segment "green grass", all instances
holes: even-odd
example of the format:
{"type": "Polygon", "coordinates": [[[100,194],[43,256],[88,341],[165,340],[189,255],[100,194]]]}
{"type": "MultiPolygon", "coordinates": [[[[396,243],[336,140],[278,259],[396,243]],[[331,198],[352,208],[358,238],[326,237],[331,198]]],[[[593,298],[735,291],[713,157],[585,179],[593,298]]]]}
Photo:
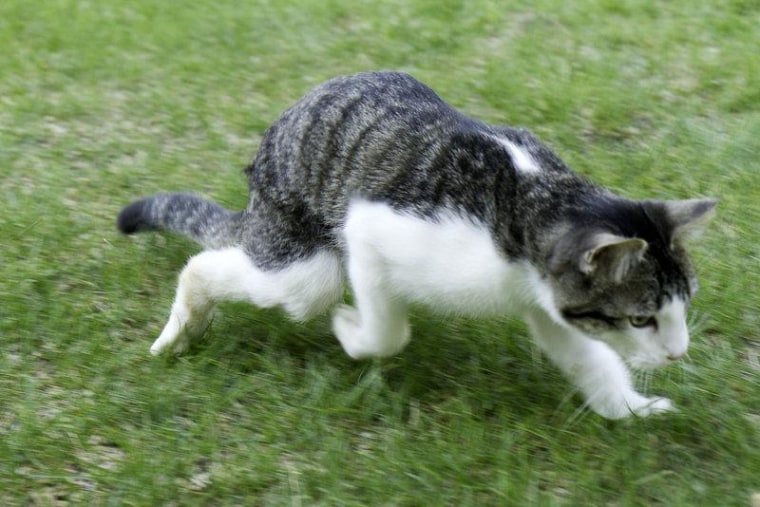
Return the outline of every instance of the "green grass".
{"type": "Polygon", "coordinates": [[[4,0],[0,5],[0,407],[0,505],[746,505],[760,489],[760,299],[760,113],[759,4],[755,1],[456,1],[450,0],[285,2],[4,0]],[[195,247],[173,236],[121,237],[114,229],[115,214],[129,200],[160,190],[196,190],[234,209],[245,203],[244,168],[268,123],[309,88],[334,75],[383,68],[410,71],[459,108],[486,121],[529,126],[577,170],[629,197],[681,198],[713,195],[721,200],[716,220],[692,250],[703,288],[692,305],[693,345],[688,359],[651,377],[648,390],[674,398],[680,414],[614,423],[578,409],[580,401],[554,367],[540,357],[519,322],[439,318],[420,309],[414,314],[414,341],[400,357],[378,362],[353,362],[345,357],[323,318],[303,326],[287,322],[276,312],[224,304],[206,338],[181,359],[151,358],[146,350],[168,314],[177,273],[195,247]]]}

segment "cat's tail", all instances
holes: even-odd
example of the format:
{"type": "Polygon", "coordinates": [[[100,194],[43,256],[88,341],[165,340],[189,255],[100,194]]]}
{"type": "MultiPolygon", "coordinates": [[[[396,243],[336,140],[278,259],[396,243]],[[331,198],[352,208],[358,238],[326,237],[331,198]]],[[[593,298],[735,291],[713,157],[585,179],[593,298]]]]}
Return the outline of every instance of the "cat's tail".
{"type": "Polygon", "coordinates": [[[235,244],[233,221],[241,214],[226,209],[216,204],[191,193],[160,193],[134,202],[123,208],[117,218],[117,228],[126,235],[145,231],[166,230],[178,233],[188,237],[206,248],[219,248],[235,244]]]}

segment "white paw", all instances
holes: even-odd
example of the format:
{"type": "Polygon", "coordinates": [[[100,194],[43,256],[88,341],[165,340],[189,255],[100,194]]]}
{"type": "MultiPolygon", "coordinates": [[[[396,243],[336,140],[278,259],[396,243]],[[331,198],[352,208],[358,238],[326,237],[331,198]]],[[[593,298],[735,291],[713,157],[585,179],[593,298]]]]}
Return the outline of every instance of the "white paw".
{"type": "Polygon", "coordinates": [[[355,359],[379,358],[388,357],[398,354],[410,340],[410,328],[408,322],[404,319],[388,317],[381,325],[368,327],[358,310],[350,306],[339,305],[333,313],[333,331],[348,355],[355,359]]]}
{"type": "Polygon", "coordinates": [[[588,402],[589,407],[595,412],[605,418],[610,419],[620,419],[632,416],[641,417],[677,411],[670,400],[666,398],[658,397],[647,398],[635,392],[625,396],[617,396],[613,399],[596,399],[588,402]]]}
{"type": "Polygon", "coordinates": [[[634,414],[639,417],[643,417],[670,412],[676,412],[677,410],[673,405],[670,399],[660,397],[644,398],[645,403],[633,409],[634,414]]]}
{"type": "Polygon", "coordinates": [[[180,355],[188,349],[191,341],[203,335],[208,327],[210,320],[210,314],[199,316],[187,317],[188,312],[178,312],[174,308],[164,328],[159,336],[150,347],[150,353],[155,356],[168,351],[175,355],[180,355]]]}
{"type": "Polygon", "coordinates": [[[361,349],[362,337],[361,318],[359,312],[355,308],[345,305],[338,305],[332,315],[333,331],[348,355],[355,359],[361,359],[367,357],[366,352],[361,349]]]}

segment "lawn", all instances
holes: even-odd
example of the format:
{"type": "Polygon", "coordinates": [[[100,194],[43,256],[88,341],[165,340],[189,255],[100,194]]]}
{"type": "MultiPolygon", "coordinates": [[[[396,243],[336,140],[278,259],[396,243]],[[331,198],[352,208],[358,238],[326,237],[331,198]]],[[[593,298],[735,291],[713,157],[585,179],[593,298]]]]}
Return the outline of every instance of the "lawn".
{"type": "Polygon", "coordinates": [[[453,1],[163,1],[4,0],[0,5],[0,416],[0,505],[421,505],[667,505],[748,506],[760,491],[760,150],[760,5],[755,0],[703,1],[453,1]],[[153,358],[147,350],[167,317],[179,269],[197,247],[170,235],[120,236],[113,225],[119,209],[133,199],[161,190],[194,190],[231,208],[241,208],[246,199],[243,171],[268,123],[309,88],[331,76],[373,69],[397,69],[413,74],[462,111],[489,122],[528,126],[578,172],[629,197],[672,199],[711,195],[720,199],[717,215],[703,237],[691,246],[702,287],[690,310],[693,343],[687,360],[640,379],[641,389],[673,398],[680,413],[611,423],[585,410],[560,373],[533,348],[520,321],[441,318],[421,307],[413,313],[414,340],[399,357],[375,362],[351,362],[331,335],[327,317],[303,325],[286,321],[279,312],[223,304],[204,340],[181,358],[153,358]]]}

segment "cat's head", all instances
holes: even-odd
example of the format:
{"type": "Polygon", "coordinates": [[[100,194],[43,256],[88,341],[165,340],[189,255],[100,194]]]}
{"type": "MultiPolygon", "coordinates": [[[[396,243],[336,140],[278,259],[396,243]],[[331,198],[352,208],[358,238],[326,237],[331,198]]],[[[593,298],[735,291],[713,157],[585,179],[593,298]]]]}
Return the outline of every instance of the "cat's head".
{"type": "Polygon", "coordinates": [[[697,234],[717,202],[708,198],[680,201],[629,201],[601,196],[597,201],[569,219],[555,238],[547,264],[556,314],[566,324],[610,345],[634,368],[651,369],[666,365],[684,355],[690,342],[685,316],[690,300],[697,288],[696,278],[684,248],[684,240],[697,234]]]}

